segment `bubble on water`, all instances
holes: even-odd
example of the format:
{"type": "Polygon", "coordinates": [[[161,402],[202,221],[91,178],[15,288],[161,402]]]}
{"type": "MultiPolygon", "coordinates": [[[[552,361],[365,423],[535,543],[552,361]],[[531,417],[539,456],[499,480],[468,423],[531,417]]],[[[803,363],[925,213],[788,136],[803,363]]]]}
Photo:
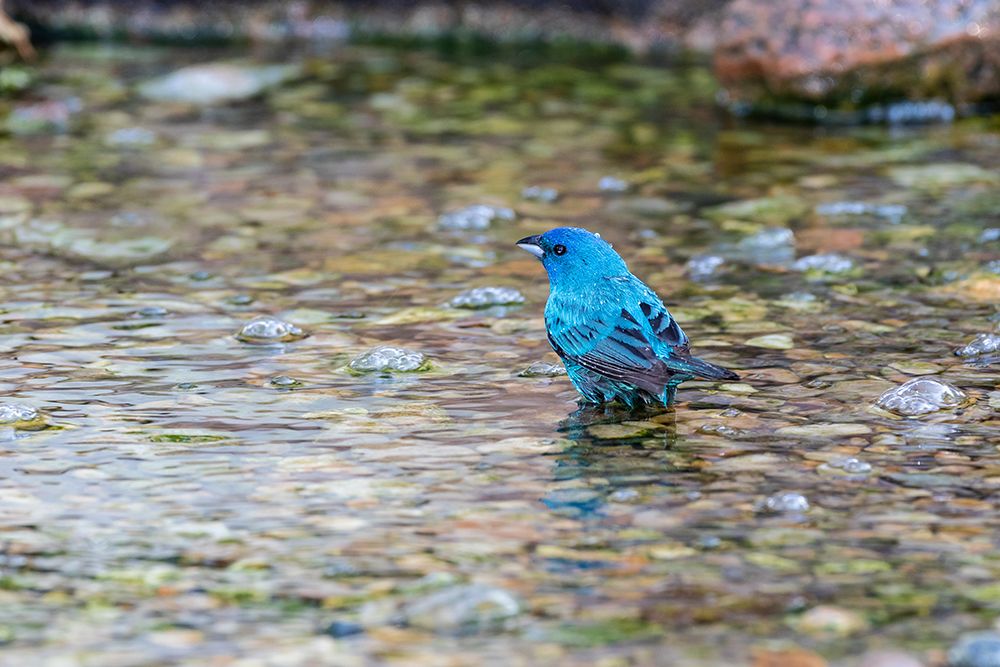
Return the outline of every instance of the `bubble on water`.
{"type": "Polygon", "coordinates": [[[426,369],[427,360],[424,354],[403,348],[391,346],[378,346],[359,356],[349,363],[350,370],[360,373],[379,372],[412,372],[426,369]]]}
{"type": "Polygon", "coordinates": [[[841,463],[840,468],[851,474],[858,474],[867,473],[872,470],[871,464],[856,458],[848,458],[841,463]]]}
{"type": "Polygon", "coordinates": [[[26,405],[15,403],[2,403],[0,406],[0,424],[8,425],[15,424],[21,424],[35,421],[39,419],[39,413],[33,408],[26,405]]]}
{"type": "Polygon", "coordinates": [[[810,507],[808,500],[804,495],[794,492],[783,492],[773,495],[765,499],[763,503],[762,508],[767,511],[777,513],[800,513],[808,511],[810,507]]]}
{"type": "Polygon", "coordinates": [[[796,271],[807,272],[811,271],[835,274],[849,272],[854,266],[854,262],[849,258],[836,253],[824,253],[814,255],[804,256],[793,263],[791,268],[796,271]]]}
{"type": "Polygon", "coordinates": [[[252,344],[271,344],[287,342],[301,339],[306,335],[300,328],[286,321],[270,316],[260,316],[246,323],[238,333],[236,337],[241,341],[252,344]]]}
{"type": "Polygon", "coordinates": [[[899,223],[906,214],[908,210],[905,205],[893,204],[875,204],[858,201],[838,201],[816,205],[815,212],[820,215],[831,217],[854,216],[870,216],[885,219],[894,224],[899,223]]]}
{"type": "Polygon", "coordinates": [[[689,259],[685,267],[687,274],[692,280],[697,281],[705,280],[715,275],[718,268],[724,264],[724,258],[716,255],[698,255],[689,259]]]}
{"type": "Polygon", "coordinates": [[[226,301],[228,304],[236,306],[244,306],[252,304],[255,300],[254,296],[243,294],[239,294],[229,297],[226,301]]]}
{"type": "Polygon", "coordinates": [[[871,472],[872,468],[871,464],[853,457],[838,457],[820,465],[818,469],[830,472],[837,472],[850,475],[865,475],[871,472]]]}
{"type": "Polygon", "coordinates": [[[516,217],[515,212],[510,208],[479,204],[470,206],[443,214],[438,218],[438,225],[441,229],[452,230],[483,230],[489,228],[495,220],[513,221],[516,217]]]}
{"type": "Polygon", "coordinates": [[[279,375],[270,379],[269,383],[273,386],[279,388],[288,388],[300,386],[301,382],[287,375],[279,375]]]}
{"type": "Polygon", "coordinates": [[[555,364],[547,362],[539,361],[533,363],[519,373],[519,377],[553,377],[567,374],[562,364],[555,364]]]}
{"type": "Polygon", "coordinates": [[[1000,334],[996,333],[985,333],[978,335],[969,343],[955,351],[956,355],[962,357],[975,357],[1000,352],[1000,334]]]}
{"type": "Polygon", "coordinates": [[[191,280],[200,282],[209,280],[215,276],[211,272],[203,270],[198,270],[188,275],[191,280]]]}
{"type": "Polygon", "coordinates": [[[529,186],[522,190],[521,195],[523,199],[537,201],[547,203],[552,203],[558,200],[560,196],[559,192],[553,188],[540,186],[529,186]]]}
{"type": "Polygon", "coordinates": [[[961,406],[968,398],[962,391],[950,384],[930,377],[918,377],[883,393],[875,402],[878,407],[903,416],[916,416],[961,406]]]}
{"type": "Polygon", "coordinates": [[[525,300],[524,296],[516,289],[507,287],[478,287],[466,291],[456,296],[450,301],[450,305],[457,308],[478,309],[501,305],[523,304],[525,300]]]}
{"type": "Polygon", "coordinates": [[[599,190],[605,192],[626,192],[630,187],[628,182],[619,178],[611,176],[605,176],[599,179],[598,186],[599,190]]]}

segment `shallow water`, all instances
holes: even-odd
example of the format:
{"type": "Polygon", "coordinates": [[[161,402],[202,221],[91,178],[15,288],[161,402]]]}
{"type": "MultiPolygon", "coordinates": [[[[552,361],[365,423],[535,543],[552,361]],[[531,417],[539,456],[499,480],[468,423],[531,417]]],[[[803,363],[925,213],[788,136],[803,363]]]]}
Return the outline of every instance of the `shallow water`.
{"type": "Polygon", "coordinates": [[[36,408],[48,424],[0,425],[0,665],[632,664],[741,665],[787,650],[816,652],[834,665],[853,665],[869,649],[895,647],[934,662],[963,631],[988,628],[998,615],[1000,468],[996,356],[958,357],[952,352],[997,326],[1000,277],[989,264],[1000,258],[1000,126],[991,118],[920,129],[817,129],[735,124],[715,114],[711,81],[703,69],[545,60],[543,54],[493,57],[458,66],[439,54],[352,46],[318,57],[294,57],[305,69],[293,80],[254,101],[204,107],[141,100],[134,86],[186,64],[229,55],[148,48],[62,47],[51,53],[39,73],[38,98],[67,104],[68,125],[23,129],[0,139],[0,384],[3,400],[36,408]],[[515,239],[565,223],[600,231],[665,299],[703,357],[741,371],[741,383],[684,385],[675,412],[643,415],[577,410],[565,376],[518,375],[533,362],[553,362],[540,318],[548,286],[538,262],[513,246],[515,239]],[[963,404],[910,419],[873,407],[880,394],[919,375],[947,381],[968,396],[963,404]],[[350,360],[383,343],[425,354],[420,373],[354,373],[350,360]],[[260,315],[280,317],[309,335],[285,342],[238,341],[240,327],[260,315]],[[451,307],[450,300],[472,287],[516,287],[526,302],[476,309],[451,307]],[[440,225],[440,216],[479,203],[513,209],[479,229],[440,225]],[[719,256],[692,277],[684,272],[689,258],[719,256]],[[556,189],[556,200],[521,198],[533,186],[556,189]],[[833,253],[851,262],[796,259],[833,253]]]}

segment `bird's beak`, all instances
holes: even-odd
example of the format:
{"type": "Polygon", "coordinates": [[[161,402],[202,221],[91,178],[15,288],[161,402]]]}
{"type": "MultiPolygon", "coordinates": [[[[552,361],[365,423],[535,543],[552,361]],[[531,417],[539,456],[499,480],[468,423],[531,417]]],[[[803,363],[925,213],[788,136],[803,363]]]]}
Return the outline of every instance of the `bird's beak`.
{"type": "Polygon", "coordinates": [[[543,259],[544,253],[540,243],[541,239],[540,235],[535,235],[523,238],[515,243],[520,248],[534,255],[539,259],[543,259]]]}

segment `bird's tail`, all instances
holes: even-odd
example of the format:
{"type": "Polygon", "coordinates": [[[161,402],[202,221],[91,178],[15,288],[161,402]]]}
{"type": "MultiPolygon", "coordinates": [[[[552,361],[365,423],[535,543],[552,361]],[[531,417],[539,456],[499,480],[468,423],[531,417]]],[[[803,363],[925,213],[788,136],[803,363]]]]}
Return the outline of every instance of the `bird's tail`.
{"type": "Polygon", "coordinates": [[[737,373],[705,361],[696,357],[686,356],[682,359],[679,359],[679,365],[683,366],[684,370],[699,378],[706,379],[729,380],[738,380],[739,376],[737,373]]]}

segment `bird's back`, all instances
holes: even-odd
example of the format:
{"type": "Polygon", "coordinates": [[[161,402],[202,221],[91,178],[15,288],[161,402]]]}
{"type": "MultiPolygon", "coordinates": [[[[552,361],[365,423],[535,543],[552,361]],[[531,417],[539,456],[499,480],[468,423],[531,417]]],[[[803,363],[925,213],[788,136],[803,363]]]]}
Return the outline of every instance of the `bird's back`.
{"type": "Polygon", "coordinates": [[[639,400],[669,404],[677,384],[691,378],[729,379],[737,376],[730,372],[689,355],[688,338],[657,295],[636,276],[596,277],[586,282],[563,285],[553,284],[546,307],[545,317],[550,343],[565,363],[571,378],[584,396],[593,402],[618,398],[632,405],[639,400]]]}

